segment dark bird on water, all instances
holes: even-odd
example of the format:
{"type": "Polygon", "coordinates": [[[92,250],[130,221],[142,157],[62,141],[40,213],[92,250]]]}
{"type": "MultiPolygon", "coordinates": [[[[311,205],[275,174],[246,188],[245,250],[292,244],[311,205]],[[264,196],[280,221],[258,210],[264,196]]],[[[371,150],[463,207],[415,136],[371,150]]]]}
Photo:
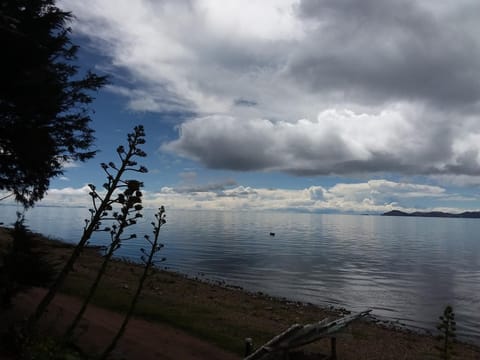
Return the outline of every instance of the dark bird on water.
{"type": "Polygon", "coordinates": [[[275,233],[274,232],[270,232],[270,236],[275,236],[275,233]]]}

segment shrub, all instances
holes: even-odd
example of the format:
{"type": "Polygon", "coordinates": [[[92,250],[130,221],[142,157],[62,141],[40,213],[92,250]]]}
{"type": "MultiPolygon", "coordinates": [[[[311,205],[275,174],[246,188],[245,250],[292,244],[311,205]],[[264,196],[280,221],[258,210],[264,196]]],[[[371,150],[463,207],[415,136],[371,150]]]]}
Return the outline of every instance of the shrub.
{"type": "Polygon", "coordinates": [[[436,347],[441,353],[441,359],[446,360],[452,359],[454,354],[453,349],[453,345],[456,335],[456,328],[455,315],[452,306],[449,305],[448,304],[444,310],[443,315],[439,317],[440,321],[436,328],[442,333],[437,338],[442,341],[442,345],[436,347]]]}
{"type": "Polygon", "coordinates": [[[23,214],[17,213],[17,220],[11,233],[12,237],[12,242],[9,246],[3,260],[3,264],[0,270],[0,283],[2,307],[9,307],[15,294],[22,290],[32,286],[45,286],[53,279],[55,272],[53,265],[46,260],[39,251],[35,249],[36,246],[33,234],[30,232],[25,224],[25,220],[23,214]]]}

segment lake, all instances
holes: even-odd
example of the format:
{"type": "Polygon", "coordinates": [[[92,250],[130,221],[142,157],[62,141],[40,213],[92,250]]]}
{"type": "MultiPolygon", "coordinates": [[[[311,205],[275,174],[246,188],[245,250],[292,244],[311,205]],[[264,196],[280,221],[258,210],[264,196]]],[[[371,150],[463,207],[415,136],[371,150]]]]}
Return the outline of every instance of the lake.
{"type": "MultiPolygon", "coordinates": [[[[434,331],[440,315],[447,304],[452,305],[456,314],[458,334],[461,339],[480,344],[480,219],[427,218],[316,214],[212,211],[167,211],[167,224],[162,229],[160,237],[165,246],[160,255],[167,258],[161,265],[182,273],[240,286],[251,291],[259,291],[276,296],[328,306],[343,307],[353,311],[371,308],[378,319],[397,321],[410,327],[434,331]]],[[[78,242],[88,210],[83,208],[36,207],[27,214],[27,224],[31,230],[70,242],[78,242]]],[[[135,229],[139,238],[126,242],[118,252],[118,256],[139,259],[142,235],[151,232],[152,210],[145,210],[143,220],[135,229]]],[[[0,210],[0,221],[9,224],[15,220],[16,207],[2,206],[0,210]]],[[[106,244],[106,233],[97,233],[91,244],[106,244]]]]}

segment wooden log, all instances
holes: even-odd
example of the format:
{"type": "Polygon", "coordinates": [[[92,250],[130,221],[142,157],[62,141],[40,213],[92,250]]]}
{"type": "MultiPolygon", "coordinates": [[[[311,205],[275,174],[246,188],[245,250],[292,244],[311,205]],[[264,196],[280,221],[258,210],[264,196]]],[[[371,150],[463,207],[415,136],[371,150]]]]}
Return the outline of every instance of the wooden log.
{"type": "MultiPolygon", "coordinates": [[[[353,321],[369,314],[372,310],[367,310],[332,321],[325,319],[313,324],[308,324],[303,326],[298,324],[293,325],[289,328],[266,343],[243,360],[258,360],[266,358],[270,354],[274,352],[287,352],[291,349],[306,345],[325,337],[330,337],[334,334],[337,334],[341,331],[353,321]]],[[[336,340],[332,340],[332,355],[336,355],[336,340]]]]}
{"type": "Polygon", "coordinates": [[[341,331],[353,321],[369,314],[372,310],[367,310],[329,322],[323,320],[314,324],[308,324],[288,339],[288,344],[283,344],[290,349],[306,345],[325,337],[328,337],[341,331]]]}
{"type": "Polygon", "coordinates": [[[282,349],[278,346],[283,340],[287,339],[293,335],[298,331],[304,327],[299,324],[294,324],[286,330],[273,338],[244,359],[245,360],[257,360],[263,358],[265,355],[277,350],[279,351],[282,349]]]}

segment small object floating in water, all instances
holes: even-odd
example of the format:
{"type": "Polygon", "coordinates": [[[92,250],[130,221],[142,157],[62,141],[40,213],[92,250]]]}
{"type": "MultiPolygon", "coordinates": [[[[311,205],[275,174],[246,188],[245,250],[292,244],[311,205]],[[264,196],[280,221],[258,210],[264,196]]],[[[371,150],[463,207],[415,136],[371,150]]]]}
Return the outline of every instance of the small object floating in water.
{"type": "Polygon", "coordinates": [[[275,236],[275,233],[274,232],[270,232],[270,236],[275,236]]]}

